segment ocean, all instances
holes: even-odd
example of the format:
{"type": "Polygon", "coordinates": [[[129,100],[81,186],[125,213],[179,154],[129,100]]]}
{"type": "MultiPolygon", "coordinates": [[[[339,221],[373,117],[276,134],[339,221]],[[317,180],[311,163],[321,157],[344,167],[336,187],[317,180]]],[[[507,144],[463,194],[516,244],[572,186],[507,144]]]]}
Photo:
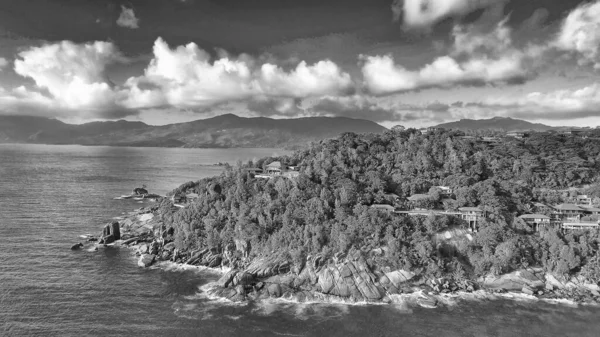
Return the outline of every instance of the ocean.
{"type": "Polygon", "coordinates": [[[398,297],[394,303],[387,305],[326,303],[322,304],[299,304],[277,300],[255,303],[235,304],[207,297],[201,288],[220,277],[215,271],[166,264],[148,269],[138,268],[132,251],[124,248],[103,248],[96,252],[69,250],[72,244],[82,241],[78,235],[99,233],[103,224],[118,216],[144,205],[132,200],[113,200],[118,196],[129,193],[135,187],[145,184],[152,193],[164,194],[185,182],[219,174],[222,168],[211,164],[258,158],[287,152],[275,149],[191,149],[18,145],[0,145],[0,336],[404,336],[600,336],[600,307],[580,306],[568,302],[550,303],[517,296],[513,298],[490,298],[475,295],[468,298],[449,298],[437,309],[420,308],[407,299],[398,297]]]}

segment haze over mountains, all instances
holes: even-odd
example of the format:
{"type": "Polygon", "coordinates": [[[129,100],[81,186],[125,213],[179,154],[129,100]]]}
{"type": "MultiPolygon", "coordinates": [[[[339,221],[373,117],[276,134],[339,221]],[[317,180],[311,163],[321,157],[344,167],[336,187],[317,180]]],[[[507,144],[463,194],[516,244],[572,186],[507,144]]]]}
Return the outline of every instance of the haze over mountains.
{"type": "Polygon", "coordinates": [[[182,147],[286,147],[291,148],[301,146],[311,141],[335,137],[344,132],[367,133],[382,132],[387,129],[372,121],[339,117],[334,118],[322,117],[299,118],[295,119],[245,118],[229,114],[212,118],[184,123],[159,126],[153,126],[140,122],[119,121],[111,122],[95,122],[78,125],[68,124],[54,119],[26,116],[0,116],[0,143],[21,143],[66,144],[125,146],[182,147]]]}
{"type": "Polygon", "coordinates": [[[561,127],[554,127],[538,123],[533,123],[523,120],[504,117],[496,117],[489,119],[482,119],[478,120],[468,119],[462,119],[458,121],[441,124],[436,126],[447,129],[454,129],[463,131],[476,130],[510,131],[540,131],[557,130],[561,127]]]}
{"type": "MultiPolygon", "coordinates": [[[[65,123],[55,119],[27,116],[0,116],[0,143],[75,144],[88,145],[175,147],[203,147],[210,148],[245,147],[280,147],[295,148],[300,147],[312,141],[336,137],[343,132],[368,133],[379,133],[388,129],[372,121],[339,117],[316,117],[289,119],[272,119],[263,117],[251,118],[240,117],[232,114],[227,114],[212,118],[183,123],[158,126],[154,126],[139,122],[124,121],[94,122],[77,125],[65,123]]],[[[566,129],[568,127],[555,127],[512,118],[494,117],[495,118],[478,120],[466,119],[437,125],[437,127],[464,131],[475,130],[512,131],[542,131],[566,129]]]]}

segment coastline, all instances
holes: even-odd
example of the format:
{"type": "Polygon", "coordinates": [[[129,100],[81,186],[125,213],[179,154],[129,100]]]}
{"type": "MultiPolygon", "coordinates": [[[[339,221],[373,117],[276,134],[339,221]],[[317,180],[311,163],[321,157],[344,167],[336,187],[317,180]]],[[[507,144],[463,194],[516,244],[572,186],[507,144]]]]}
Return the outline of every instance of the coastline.
{"type": "MultiPolygon", "coordinates": [[[[219,280],[202,286],[199,290],[211,299],[227,300],[236,304],[251,301],[275,300],[288,303],[364,305],[407,304],[431,308],[439,306],[452,306],[461,301],[505,299],[519,301],[541,301],[572,306],[587,305],[599,306],[598,286],[577,284],[576,279],[563,283],[539,268],[529,268],[497,276],[488,275],[475,280],[465,280],[463,287],[445,278],[434,279],[422,277],[403,270],[388,271],[374,270],[366,263],[364,251],[348,257],[337,254],[326,262],[321,256],[309,257],[301,269],[279,258],[266,256],[242,261],[233,257],[235,252],[226,251],[222,254],[205,249],[188,252],[178,252],[172,241],[159,238],[155,218],[156,208],[148,206],[133,211],[124,216],[114,217],[121,230],[122,238],[107,246],[129,248],[138,261],[138,266],[171,270],[195,270],[212,273],[220,276],[219,280]]],[[[95,242],[95,248],[103,244],[95,242]]]]}

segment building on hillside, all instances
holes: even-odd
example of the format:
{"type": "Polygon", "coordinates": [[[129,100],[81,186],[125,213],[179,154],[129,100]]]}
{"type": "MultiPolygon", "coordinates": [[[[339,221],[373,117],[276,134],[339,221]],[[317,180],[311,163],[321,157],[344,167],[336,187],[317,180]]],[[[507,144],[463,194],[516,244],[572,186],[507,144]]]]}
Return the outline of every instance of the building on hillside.
{"type": "Polygon", "coordinates": [[[384,193],[384,196],[385,200],[394,204],[400,201],[402,199],[397,194],[393,193],[384,193]]]}
{"type": "Polygon", "coordinates": [[[578,129],[571,129],[567,130],[564,130],[560,131],[560,134],[567,135],[575,135],[573,136],[581,135],[586,130],[578,129]]]}
{"type": "Polygon", "coordinates": [[[263,172],[263,170],[259,168],[245,168],[244,171],[250,173],[252,175],[262,174],[263,172]]]}
{"type": "Polygon", "coordinates": [[[600,227],[597,221],[588,222],[582,221],[567,221],[562,224],[562,229],[565,231],[571,231],[592,230],[598,230],[600,227]]]}
{"type": "Polygon", "coordinates": [[[562,219],[564,219],[576,217],[583,215],[585,212],[584,208],[574,204],[559,204],[561,205],[554,206],[556,213],[560,214],[562,219]]]}
{"type": "Polygon", "coordinates": [[[423,128],[419,129],[419,132],[424,135],[425,134],[431,133],[436,131],[439,130],[444,130],[444,128],[436,127],[426,127],[428,128],[423,128]]]}
{"type": "Polygon", "coordinates": [[[585,214],[588,215],[600,215],[600,208],[595,207],[593,206],[581,205],[580,207],[583,209],[585,214]]]}
{"type": "Polygon", "coordinates": [[[547,216],[542,214],[525,214],[518,217],[523,220],[528,224],[537,232],[541,230],[541,228],[548,226],[551,224],[550,217],[547,216]]]}
{"type": "Polygon", "coordinates": [[[497,137],[482,137],[481,140],[482,142],[491,143],[497,143],[501,140],[497,137]]]}
{"type": "Polygon", "coordinates": [[[520,139],[526,137],[526,133],[518,131],[511,131],[506,133],[506,136],[509,137],[520,139]]]}
{"type": "Polygon", "coordinates": [[[415,194],[407,198],[408,201],[412,201],[413,202],[427,200],[431,198],[428,194],[415,194]]]}
{"type": "Polygon", "coordinates": [[[469,230],[476,232],[478,230],[479,222],[485,218],[485,212],[477,207],[462,207],[458,209],[461,214],[461,218],[468,223],[469,230]]]}
{"type": "Polygon", "coordinates": [[[588,195],[578,195],[576,198],[576,203],[577,205],[581,205],[592,206],[592,198],[588,197],[588,195]]]}
{"type": "Polygon", "coordinates": [[[439,189],[441,194],[444,196],[448,196],[452,195],[453,191],[450,187],[446,186],[435,186],[433,187],[439,189]]]}
{"type": "Polygon", "coordinates": [[[282,175],[287,178],[291,179],[295,179],[299,177],[300,176],[300,172],[296,171],[287,171],[282,174],[282,175]]]}
{"type": "Polygon", "coordinates": [[[372,208],[384,211],[391,213],[395,211],[395,207],[390,205],[384,204],[374,204],[370,206],[372,208]]]}
{"type": "Polygon", "coordinates": [[[428,216],[433,214],[434,215],[442,215],[455,216],[461,218],[463,214],[459,212],[455,212],[440,210],[418,209],[414,209],[412,210],[399,210],[395,211],[396,214],[412,216],[428,216]]]}
{"type": "Polygon", "coordinates": [[[265,169],[266,173],[272,175],[281,175],[285,168],[278,160],[267,165],[265,169]]]}

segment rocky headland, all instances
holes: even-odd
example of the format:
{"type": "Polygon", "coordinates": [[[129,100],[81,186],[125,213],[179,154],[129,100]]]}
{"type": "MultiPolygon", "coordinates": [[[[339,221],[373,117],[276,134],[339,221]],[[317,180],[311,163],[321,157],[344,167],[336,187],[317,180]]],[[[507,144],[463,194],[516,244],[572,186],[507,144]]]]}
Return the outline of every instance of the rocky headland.
{"type": "MultiPolygon", "coordinates": [[[[330,258],[319,255],[309,256],[303,261],[293,261],[276,252],[269,255],[253,258],[247,258],[247,242],[237,242],[221,252],[205,248],[188,251],[179,251],[173,241],[173,228],[163,228],[157,208],[151,206],[139,209],[106,225],[98,238],[91,237],[87,240],[96,245],[127,247],[134,250],[138,260],[138,266],[144,268],[165,261],[194,266],[213,268],[222,272],[221,278],[204,289],[210,295],[236,302],[272,298],[281,298],[298,302],[388,303],[393,301],[394,295],[415,294],[421,299],[425,298],[434,306],[437,302],[436,295],[458,295],[473,292],[490,295],[507,293],[506,297],[511,297],[513,293],[522,293],[532,298],[566,300],[581,303],[600,303],[599,286],[587,282],[581,277],[574,277],[567,281],[546,273],[540,268],[527,268],[503,275],[490,275],[476,279],[456,279],[453,275],[437,278],[428,277],[418,271],[392,270],[388,267],[380,267],[374,262],[382,249],[356,250],[346,254],[339,253],[330,258]]],[[[77,244],[75,249],[81,248],[82,244],[77,244]]]]}

